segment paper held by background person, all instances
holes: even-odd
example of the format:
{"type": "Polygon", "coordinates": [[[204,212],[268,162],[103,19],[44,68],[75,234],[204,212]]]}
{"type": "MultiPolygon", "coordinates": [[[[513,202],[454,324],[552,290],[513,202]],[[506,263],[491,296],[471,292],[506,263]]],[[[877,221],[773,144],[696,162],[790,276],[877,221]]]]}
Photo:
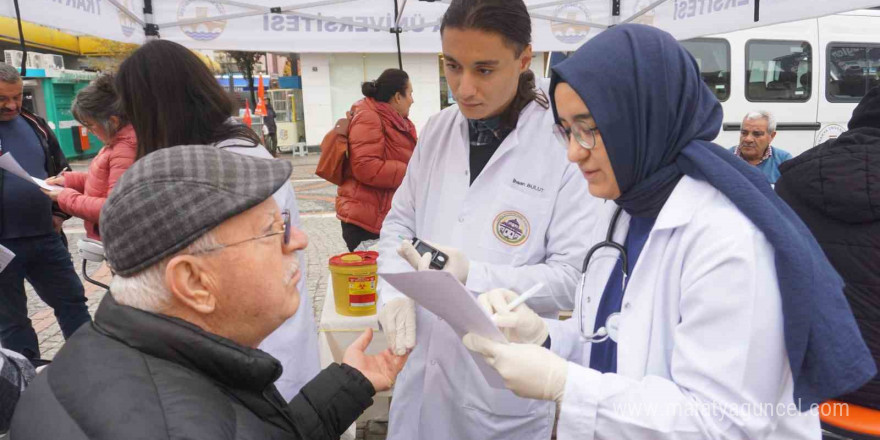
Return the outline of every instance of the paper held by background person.
{"type": "Polygon", "coordinates": [[[15,256],[15,254],[4,246],[0,245],[0,273],[5,269],[15,256]]]}
{"type": "Polygon", "coordinates": [[[56,191],[65,189],[63,187],[46,184],[44,180],[32,176],[23,169],[17,161],[16,161],[11,153],[4,153],[0,158],[0,168],[13,174],[44,189],[56,191]]]}
{"type": "MultiPolygon", "coordinates": [[[[400,292],[412,299],[418,304],[442,319],[462,338],[466,333],[474,333],[493,341],[507,343],[507,339],[495,325],[489,315],[472,294],[449,272],[431,270],[392,274],[379,272],[379,276],[400,292]]],[[[471,353],[474,360],[489,385],[494,388],[505,389],[504,382],[498,372],[486,363],[482,356],[471,353]]]]}

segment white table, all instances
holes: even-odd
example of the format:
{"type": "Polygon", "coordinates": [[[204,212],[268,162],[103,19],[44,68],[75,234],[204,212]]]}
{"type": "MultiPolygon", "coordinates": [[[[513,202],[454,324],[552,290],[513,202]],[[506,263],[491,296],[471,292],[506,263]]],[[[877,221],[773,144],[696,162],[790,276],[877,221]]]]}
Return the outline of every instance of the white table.
{"type": "MultiPolygon", "coordinates": [[[[379,329],[377,315],[353,317],[341,315],[336,313],[333,289],[332,276],[328,274],[327,290],[323,305],[318,333],[318,342],[321,367],[324,368],[335,362],[341,364],[345,349],[359,337],[367,327],[374,328],[373,339],[366,351],[367,355],[380,353],[388,347],[385,338],[379,329]]],[[[390,404],[391,390],[378,393],[373,397],[374,403],[357,421],[364,421],[383,418],[387,420],[390,404]]],[[[341,439],[354,439],[355,429],[353,425],[341,439]]]]}

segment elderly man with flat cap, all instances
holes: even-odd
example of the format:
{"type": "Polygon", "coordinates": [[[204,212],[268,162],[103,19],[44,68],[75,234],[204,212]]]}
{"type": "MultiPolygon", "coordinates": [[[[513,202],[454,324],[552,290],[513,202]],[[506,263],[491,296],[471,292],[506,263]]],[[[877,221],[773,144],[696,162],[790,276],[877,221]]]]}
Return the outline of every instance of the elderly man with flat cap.
{"type": "Polygon", "coordinates": [[[389,388],[406,360],[387,351],[371,357],[363,353],[372,336],[370,329],[346,350],[343,364],[333,364],[311,380],[291,402],[285,402],[273,384],[283,369],[277,360],[256,348],[264,338],[296,312],[300,301],[296,285],[300,275],[295,252],[306,247],[307,237],[291,226],[288,213],[280,211],[271,195],[289,179],[292,167],[288,162],[247,157],[208,146],[185,146],[161,150],[144,157],[125,173],[104,206],[99,223],[108,261],[115,274],[109,291],[97,309],[93,323],[82,327],[64,346],[50,366],[37,377],[23,397],[13,419],[11,439],[336,439],[371,404],[374,393],[389,388]]]}

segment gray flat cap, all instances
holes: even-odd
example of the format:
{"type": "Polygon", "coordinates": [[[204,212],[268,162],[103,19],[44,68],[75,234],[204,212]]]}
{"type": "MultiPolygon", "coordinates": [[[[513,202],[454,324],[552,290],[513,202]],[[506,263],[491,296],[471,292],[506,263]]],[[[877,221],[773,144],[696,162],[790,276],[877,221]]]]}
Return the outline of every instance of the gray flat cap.
{"type": "Polygon", "coordinates": [[[181,250],[224,221],[253,207],[266,200],[288,181],[293,166],[287,161],[249,157],[205,145],[190,145],[163,149],[150,154],[134,163],[117,183],[102,209],[99,224],[108,264],[118,275],[127,276],[135,274],[181,250]]]}

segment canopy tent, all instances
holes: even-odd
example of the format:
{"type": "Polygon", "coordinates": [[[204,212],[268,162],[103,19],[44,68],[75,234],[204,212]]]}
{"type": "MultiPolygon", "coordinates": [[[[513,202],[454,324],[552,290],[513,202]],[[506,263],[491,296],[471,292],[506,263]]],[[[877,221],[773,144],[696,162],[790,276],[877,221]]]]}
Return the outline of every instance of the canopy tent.
{"type": "MultiPolygon", "coordinates": [[[[147,37],[156,35],[194,49],[241,50],[270,52],[335,53],[345,52],[364,53],[401,52],[412,53],[440,53],[439,23],[449,0],[252,0],[19,0],[21,19],[70,31],[130,43],[141,43],[147,37]]],[[[821,16],[879,5],[879,0],[649,0],[526,0],[533,22],[533,46],[536,51],[572,51],[602,30],[619,23],[636,22],[656,26],[684,39],[821,16]]],[[[0,7],[0,15],[16,17],[13,1],[5,1],[0,7]]]]}
{"type": "MultiPolygon", "coordinates": [[[[144,25],[143,0],[16,0],[20,9],[21,20],[58,29],[75,34],[88,35],[128,43],[144,43],[144,25]]],[[[15,2],[11,0],[0,1],[0,16],[16,18],[15,2]]]]}

